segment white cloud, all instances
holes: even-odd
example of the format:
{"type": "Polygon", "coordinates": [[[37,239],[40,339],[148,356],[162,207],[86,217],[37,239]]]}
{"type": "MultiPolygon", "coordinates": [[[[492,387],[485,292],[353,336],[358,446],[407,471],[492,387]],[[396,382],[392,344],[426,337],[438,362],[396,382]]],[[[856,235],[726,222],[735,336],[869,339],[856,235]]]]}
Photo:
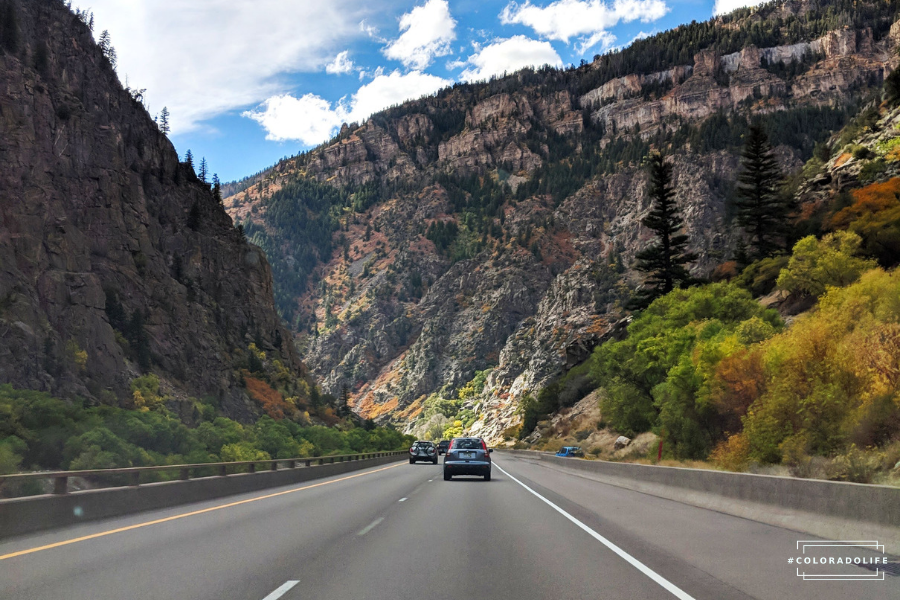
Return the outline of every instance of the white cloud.
{"type": "Polygon", "coordinates": [[[604,30],[601,30],[581,40],[576,49],[579,54],[583,54],[588,50],[600,44],[600,50],[603,51],[613,46],[616,40],[616,36],[609,32],[604,30]]]}
{"type": "Polygon", "coordinates": [[[123,79],[127,75],[133,87],[147,88],[146,98],[153,112],[169,107],[173,133],[183,133],[194,128],[202,121],[236,108],[257,102],[287,90],[286,73],[319,70],[348,39],[362,35],[357,25],[371,8],[364,0],[331,0],[327,3],[274,0],[256,0],[252,2],[227,2],[220,0],[129,0],[75,0],[84,7],[89,7],[95,12],[97,36],[104,28],[109,30],[118,55],[119,71],[123,79]]]}
{"type": "Polygon", "coordinates": [[[456,21],[451,17],[447,0],[428,0],[423,6],[417,6],[400,18],[399,29],[403,33],[382,50],[387,58],[400,61],[405,67],[420,70],[426,68],[435,57],[447,55],[451,52],[450,43],[456,38],[455,29],[456,21]]]}
{"type": "Polygon", "coordinates": [[[309,93],[297,99],[289,94],[284,94],[271,97],[264,101],[259,109],[244,112],[243,116],[256,120],[267,132],[267,139],[275,141],[298,140],[309,146],[330,138],[335,128],[340,126],[343,121],[343,116],[339,105],[336,111],[329,102],[321,97],[309,93]]]}
{"type": "Polygon", "coordinates": [[[346,74],[351,72],[354,68],[353,61],[349,59],[349,51],[343,51],[338,54],[332,62],[327,65],[325,69],[327,74],[346,74]]]}
{"type": "Polygon", "coordinates": [[[362,121],[372,114],[389,106],[434,93],[453,82],[436,76],[415,71],[405,74],[395,71],[388,75],[379,74],[369,83],[360,87],[348,102],[344,100],[334,104],[316,95],[307,94],[299,98],[284,94],[271,97],[254,110],[244,112],[243,116],[256,120],[267,132],[267,139],[278,141],[298,140],[308,147],[328,140],[344,122],[362,121]]]}
{"type": "Polygon", "coordinates": [[[762,4],[769,0],[716,0],[714,7],[713,14],[716,15],[727,14],[739,8],[755,6],[762,4]]]}
{"type": "Polygon", "coordinates": [[[505,72],[510,73],[526,67],[539,67],[547,64],[557,67],[562,67],[562,61],[549,42],[534,40],[525,36],[519,35],[489,44],[480,49],[477,53],[469,57],[467,62],[471,67],[461,73],[461,79],[469,81],[475,81],[487,79],[493,75],[499,75],[505,72]]]}
{"type": "Polygon", "coordinates": [[[616,40],[607,30],[621,22],[631,22],[637,20],[648,22],[656,20],[664,16],[669,10],[664,0],[615,0],[611,4],[598,0],[558,0],[544,7],[536,6],[526,0],[522,5],[511,1],[501,12],[500,19],[503,24],[519,24],[527,26],[543,37],[568,43],[573,38],[579,38],[580,53],[602,42],[604,47],[608,47],[616,40]]]}

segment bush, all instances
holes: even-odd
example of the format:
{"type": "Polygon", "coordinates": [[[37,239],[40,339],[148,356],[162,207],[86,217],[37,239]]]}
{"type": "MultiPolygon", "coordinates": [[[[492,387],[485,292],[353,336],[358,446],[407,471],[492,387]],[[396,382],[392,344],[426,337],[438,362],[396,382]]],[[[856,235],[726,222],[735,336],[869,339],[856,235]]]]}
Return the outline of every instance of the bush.
{"type": "Polygon", "coordinates": [[[743,424],[750,446],[751,458],[761,462],[781,462],[785,449],[801,443],[808,454],[827,456],[846,448],[853,439],[878,442],[900,434],[896,420],[896,409],[886,402],[896,403],[900,389],[900,280],[897,275],[874,269],[862,275],[859,281],[844,288],[831,288],[821,297],[817,311],[799,316],[790,329],[773,337],[761,345],[762,379],[743,424]]]}
{"type": "Polygon", "coordinates": [[[849,285],[858,279],[862,273],[877,266],[874,261],[858,257],[862,240],[857,234],[845,230],[826,235],[821,241],[810,235],[797,242],[787,266],[780,274],[777,281],[778,286],[790,292],[800,292],[816,296],[822,295],[828,287],[841,287],[849,285]]]}
{"type": "Polygon", "coordinates": [[[776,312],[765,309],[742,288],[732,283],[716,283],[684,290],[676,290],[656,300],[629,325],[627,340],[606,342],[595,350],[591,360],[591,373],[595,381],[603,382],[604,392],[601,402],[603,416],[613,429],[630,436],[652,429],[664,430],[664,436],[676,456],[688,458],[703,457],[726,432],[727,419],[719,413],[723,406],[716,404],[716,390],[710,386],[717,366],[724,358],[745,348],[735,332],[740,329],[745,341],[762,338],[780,329],[782,324],[776,312]]]}

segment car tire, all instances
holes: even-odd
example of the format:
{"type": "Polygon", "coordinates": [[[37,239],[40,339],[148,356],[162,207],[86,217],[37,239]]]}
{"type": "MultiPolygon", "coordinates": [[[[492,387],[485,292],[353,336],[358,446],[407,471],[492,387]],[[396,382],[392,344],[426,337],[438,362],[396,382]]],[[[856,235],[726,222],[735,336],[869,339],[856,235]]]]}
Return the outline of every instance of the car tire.
{"type": "Polygon", "coordinates": [[[416,461],[412,459],[410,459],[409,462],[409,464],[415,464],[416,461]]]}
{"type": "Polygon", "coordinates": [[[491,474],[489,471],[488,473],[484,475],[484,481],[491,481],[491,474]]]}
{"type": "Polygon", "coordinates": [[[434,462],[432,463],[436,465],[438,464],[438,460],[437,457],[435,457],[432,462],[434,462]]]}
{"type": "Polygon", "coordinates": [[[449,481],[452,479],[452,475],[450,474],[445,470],[443,476],[443,477],[445,481],[449,481]]]}

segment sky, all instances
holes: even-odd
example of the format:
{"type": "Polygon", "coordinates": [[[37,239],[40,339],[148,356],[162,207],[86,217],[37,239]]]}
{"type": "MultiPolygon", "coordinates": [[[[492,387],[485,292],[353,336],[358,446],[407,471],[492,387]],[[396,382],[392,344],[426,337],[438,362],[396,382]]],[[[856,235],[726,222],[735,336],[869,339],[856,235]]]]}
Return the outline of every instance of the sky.
{"type": "Polygon", "coordinates": [[[189,148],[198,161],[203,156],[222,181],[238,180],[330,139],[344,123],[361,122],[378,110],[432,93],[455,82],[476,81],[529,66],[568,66],[631,43],[636,39],[748,5],[759,4],[760,0],[401,0],[78,0],[74,4],[95,14],[95,36],[108,29],[117,54],[119,78],[133,89],[145,89],[145,103],[153,116],[166,107],[170,115],[170,138],[182,157],[189,148]]]}

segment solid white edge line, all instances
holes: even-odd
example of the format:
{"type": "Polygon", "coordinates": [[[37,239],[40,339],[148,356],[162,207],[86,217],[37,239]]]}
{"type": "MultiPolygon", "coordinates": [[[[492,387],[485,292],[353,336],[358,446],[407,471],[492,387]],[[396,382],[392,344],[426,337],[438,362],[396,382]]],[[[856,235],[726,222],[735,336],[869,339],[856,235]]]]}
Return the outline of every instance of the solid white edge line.
{"type": "Polygon", "coordinates": [[[495,462],[494,465],[502,472],[529,492],[541,500],[622,558],[662,587],[681,600],[695,600],[694,598],[638,560],[609,540],[595,531],[561,508],[529,487],[506,471],[495,462]]]}
{"type": "Polygon", "coordinates": [[[300,582],[296,580],[290,580],[285,583],[265,597],[263,600],[276,600],[282,597],[286,593],[300,582]]]}

